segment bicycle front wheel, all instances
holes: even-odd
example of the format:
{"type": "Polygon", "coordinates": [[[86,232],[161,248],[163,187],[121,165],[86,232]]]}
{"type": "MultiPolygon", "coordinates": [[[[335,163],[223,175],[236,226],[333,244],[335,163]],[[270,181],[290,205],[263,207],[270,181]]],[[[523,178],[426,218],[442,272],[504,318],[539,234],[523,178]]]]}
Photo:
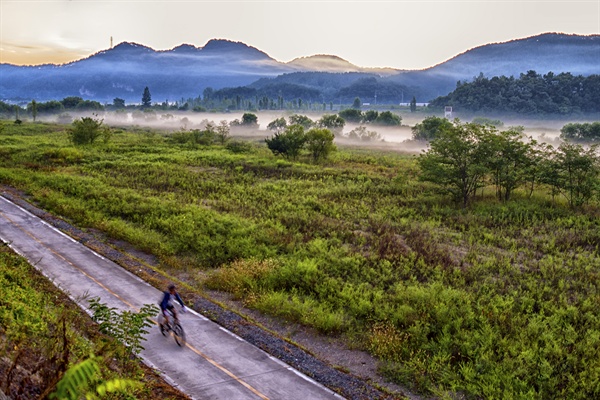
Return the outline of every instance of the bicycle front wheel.
{"type": "Polygon", "coordinates": [[[174,338],[176,342],[179,346],[184,346],[186,342],[185,341],[185,334],[183,329],[179,322],[176,322],[173,326],[173,332],[174,338]]]}

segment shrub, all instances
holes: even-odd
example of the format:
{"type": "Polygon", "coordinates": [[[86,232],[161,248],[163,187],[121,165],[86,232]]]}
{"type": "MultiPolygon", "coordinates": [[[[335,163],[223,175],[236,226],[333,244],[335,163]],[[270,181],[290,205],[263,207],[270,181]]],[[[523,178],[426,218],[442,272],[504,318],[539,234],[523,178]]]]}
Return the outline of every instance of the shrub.
{"type": "Polygon", "coordinates": [[[103,137],[107,142],[110,136],[110,130],[107,128],[102,126],[104,120],[88,117],[82,117],[82,118],[73,122],[71,127],[68,131],[69,138],[74,145],[92,145],[98,138],[103,137]]]}
{"type": "Polygon", "coordinates": [[[251,143],[242,141],[232,140],[234,141],[229,141],[225,146],[226,149],[233,153],[239,154],[242,153],[248,153],[252,151],[253,147],[251,143]]]}
{"type": "Polygon", "coordinates": [[[306,133],[306,146],[315,162],[326,159],[333,150],[337,149],[333,143],[334,135],[330,130],[314,128],[310,130],[306,133]]]}
{"type": "Polygon", "coordinates": [[[281,155],[287,159],[296,159],[303,147],[307,139],[304,129],[301,125],[291,125],[283,133],[276,133],[270,138],[264,139],[269,149],[276,155],[281,155]]]}

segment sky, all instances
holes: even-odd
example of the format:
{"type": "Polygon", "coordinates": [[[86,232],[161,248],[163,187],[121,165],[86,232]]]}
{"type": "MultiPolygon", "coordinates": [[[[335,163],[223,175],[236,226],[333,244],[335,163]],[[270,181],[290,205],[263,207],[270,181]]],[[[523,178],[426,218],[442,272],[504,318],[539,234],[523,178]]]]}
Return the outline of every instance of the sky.
{"type": "Polygon", "coordinates": [[[70,62],[110,48],[112,36],[114,45],[124,41],[142,44],[157,50],[167,50],[186,42],[201,48],[212,38],[240,41],[263,51],[279,61],[286,62],[295,58],[319,54],[336,55],[362,67],[389,67],[401,69],[421,69],[443,62],[469,49],[490,43],[503,42],[549,32],[587,35],[600,33],[600,0],[466,0],[462,1],[450,0],[317,0],[238,0],[234,1],[172,0],[0,0],[0,62],[21,65],[70,62]]]}

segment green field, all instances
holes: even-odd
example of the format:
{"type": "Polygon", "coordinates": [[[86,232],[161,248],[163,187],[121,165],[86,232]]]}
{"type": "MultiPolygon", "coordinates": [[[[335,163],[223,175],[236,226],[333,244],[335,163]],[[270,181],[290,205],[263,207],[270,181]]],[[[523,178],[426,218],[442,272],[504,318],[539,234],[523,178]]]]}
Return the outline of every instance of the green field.
{"type": "Polygon", "coordinates": [[[340,147],[325,163],[313,164],[307,156],[292,162],[275,157],[260,140],[240,145],[191,145],[175,141],[167,134],[132,128],[115,131],[109,143],[73,148],[63,126],[47,124],[5,124],[0,137],[0,183],[24,190],[36,204],[82,227],[94,228],[156,255],[167,273],[183,276],[199,291],[207,288],[228,291],[248,307],[346,339],[380,358],[382,375],[427,394],[493,398],[594,398],[600,396],[600,274],[598,205],[595,201],[575,211],[542,186],[532,193],[516,189],[510,202],[498,202],[493,188],[478,190],[475,200],[466,210],[436,192],[432,184],[419,181],[420,170],[413,154],[340,147]]]}

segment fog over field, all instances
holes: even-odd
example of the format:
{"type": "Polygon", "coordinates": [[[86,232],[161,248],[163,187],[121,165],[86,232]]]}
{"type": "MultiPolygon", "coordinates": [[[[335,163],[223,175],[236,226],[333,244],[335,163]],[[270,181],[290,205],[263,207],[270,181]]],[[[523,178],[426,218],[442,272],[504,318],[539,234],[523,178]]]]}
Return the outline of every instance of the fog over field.
{"type": "MultiPolygon", "coordinates": [[[[88,116],[104,119],[104,124],[113,127],[133,127],[157,129],[166,133],[184,130],[204,129],[209,122],[217,125],[224,121],[229,124],[235,120],[241,120],[243,112],[219,113],[196,113],[173,111],[158,111],[154,113],[142,113],[137,111],[124,113],[106,112],[101,113],[69,114],[72,119],[88,116]]],[[[358,141],[340,137],[336,138],[336,144],[344,146],[375,148],[405,152],[413,152],[420,153],[423,149],[422,143],[412,143],[412,133],[411,128],[429,115],[419,114],[402,114],[402,126],[389,127],[366,124],[346,123],[342,133],[346,137],[349,132],[360,126],[365,126],[368,131],[375,131],[381,136],[382,140],[372,141],[358,141]]],[[[523,126],[525,135],[530,136],[537,140],[555,145],[559,143],[560,128],[573,120],[544,120],[510,119],[500,119],[504,124],[503,129],[518,126],[523,126]]],[[[281,117],[288,119],[295,112],[268,111],[255,113],[258,117],[259,129],[253,128],[235,127],[231,128],[231,137],[260,141],[274,134],[266,128],[271,121],[281,117]]],[[[327,113],[318,112],[300,112],[299,114],[306,115],[315,122],[327,113]]],[[[57,116],[40,116],[38,120],[49,122],[57,122],[57,116]]],[[[464,122],[469,122],[470,118],[460,119],[464,122]]],[[[70,121],[61,121],[67,123],[70,121]]]]}

